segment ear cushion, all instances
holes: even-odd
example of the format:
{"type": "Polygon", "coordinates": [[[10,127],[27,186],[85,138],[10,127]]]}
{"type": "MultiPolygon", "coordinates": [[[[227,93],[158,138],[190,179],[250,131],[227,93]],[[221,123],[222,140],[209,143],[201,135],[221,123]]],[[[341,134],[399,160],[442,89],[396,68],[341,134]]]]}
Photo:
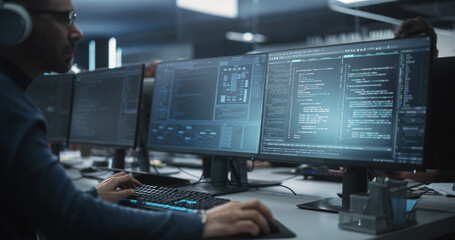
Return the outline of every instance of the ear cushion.
{"type": "Polygon", "coordinates": [[[30,34],[32,27],[32,21],[30,16],[25,8],[17,4],[13,3],[5,3],[1,9],[0,7],[0,46],[11,46],[16,45],[20,43],[26,39],[30,34]]]}

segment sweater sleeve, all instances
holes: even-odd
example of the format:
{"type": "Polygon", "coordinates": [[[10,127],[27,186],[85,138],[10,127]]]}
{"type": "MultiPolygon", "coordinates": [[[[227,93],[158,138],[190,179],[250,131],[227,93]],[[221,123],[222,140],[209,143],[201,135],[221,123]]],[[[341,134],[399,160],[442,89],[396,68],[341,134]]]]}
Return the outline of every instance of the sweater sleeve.
{"type": "Polygon", "coordinates": [[[21,148],[13,165],[12,177],[15,184],[12,191],[15,206],[21,215],[29,217],[29,221],[35,225],[49,237],[57,239],[197,239],[201,238],[203,226],[197,214],[173,212],[153,212],[129,208],[106,202],[94,197],[96,190],[92,189],[90,194],[85,194],[74,186],[58,162],[54,160],[46,146],[44,130],[34,125],[27,133],[21,144],[21,148]]]}
{"type": "Polygon", "coordinates": [[[98,195],[95,187],[93,187],[89,189],[83,192],[86,193],[92,196],[92,197],[96,197],[94,198],[98,197],[98,195]]]}

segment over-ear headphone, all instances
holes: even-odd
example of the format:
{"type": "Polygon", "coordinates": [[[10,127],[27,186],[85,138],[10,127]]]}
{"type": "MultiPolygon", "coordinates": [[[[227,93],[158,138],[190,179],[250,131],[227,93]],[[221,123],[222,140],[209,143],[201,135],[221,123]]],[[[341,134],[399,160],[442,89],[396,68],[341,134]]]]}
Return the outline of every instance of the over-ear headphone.
{"type": "Polygon", "coordinates": [[[3,4],[3,1],[0,0],[0,46],[11,46],[16,45],[24,41],[30,34],[32,27],[32,22],[31,18],[29,14],[25,8],[18,4],[12,3],[7,3],[3,4]]]}

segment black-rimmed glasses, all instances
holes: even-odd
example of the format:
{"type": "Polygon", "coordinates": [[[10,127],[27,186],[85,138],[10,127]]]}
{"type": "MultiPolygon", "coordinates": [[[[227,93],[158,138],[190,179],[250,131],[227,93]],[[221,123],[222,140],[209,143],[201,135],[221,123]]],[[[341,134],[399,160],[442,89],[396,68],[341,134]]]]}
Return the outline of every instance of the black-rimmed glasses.
{"type": "Polygon", "coordinates": [[[68,28],[70,28],[72,27],[77,16],[77,14],[75,11],[71,10],[60,11],[56,10],[40,9],[38,8],[26,7],[28,10],[41,13],[45,13],[53,15],[57,20],[68,28]]]}

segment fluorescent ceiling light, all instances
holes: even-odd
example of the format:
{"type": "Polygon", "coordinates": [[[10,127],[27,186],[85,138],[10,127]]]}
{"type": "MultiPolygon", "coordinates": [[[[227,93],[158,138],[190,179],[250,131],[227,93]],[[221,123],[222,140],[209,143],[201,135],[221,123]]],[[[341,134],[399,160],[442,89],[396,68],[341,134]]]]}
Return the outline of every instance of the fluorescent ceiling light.
{"type": "Polygon", "coordinates": [[[399,1],[397,0],[330,0],[332,1],[339,2],[347,5],[364,6],[379,4],[396,1],[399,1]]]}
{"type": "Polygon", "coordinates": [[[75,64],[71,67],[71,71],[76,74],[77,74],[81,72],[81,69],[75,64]]]}
{"type": "Polygon", "coordinates": [[[92,39],[89,43],[89,65],[89,71],[92,71],[96,69],[96,42],[93,40],[92,39]]]}
{"type": "Polygon", "coordinates": [[[108,42],[108,67],[111,68],[116,68],[117,61],[116,56],[117,58],[117,41],[115,37],[111,37],[108,42]]]}
{"type": "Polygon", "coordinates": [[[257,43],[263,43],[267,40],[265,35],[261,34],[254,34],[250,32],[247,32],[243,33],[228,31],[225,36],[228,40],[244,42],[257,43]]]}
{"type": "Polygon", "coordinates": [[[345,4],[357,3],[360,2],[369,1],[367,0],[338,0],[336,1],[341,2],[345,4]]]}
{"type": "Polygon", "coordinates": [[[232,18],[236,18],[238,15],[238,4],[237,0],[176,0],[177,7],[184,9],[195,11],[207,14],[223,17],[232,18]]]}

